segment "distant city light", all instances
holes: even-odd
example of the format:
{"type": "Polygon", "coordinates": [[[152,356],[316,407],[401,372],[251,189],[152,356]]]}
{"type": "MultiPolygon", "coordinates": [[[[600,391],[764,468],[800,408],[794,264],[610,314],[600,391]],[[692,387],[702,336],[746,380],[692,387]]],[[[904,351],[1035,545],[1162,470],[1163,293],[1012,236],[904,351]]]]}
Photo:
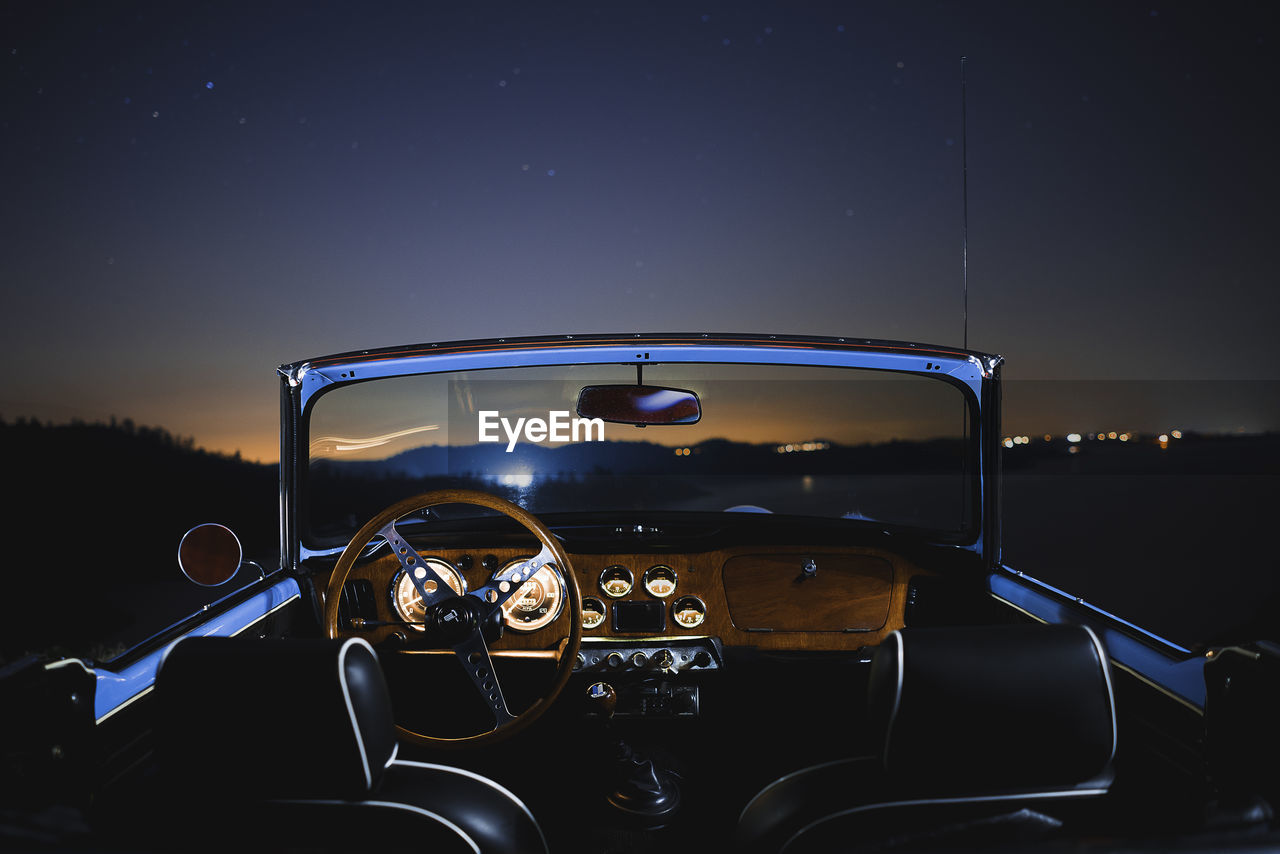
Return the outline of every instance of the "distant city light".
{"type": "Polygon", "coordinates": [[[1065,437],[1069,443],[1078,443],[1082,440],[1081,434],[1077,433],[1070,433],[1065,437]]]}
{"type": "Polygon", "coordinates": [[[1160,434],[1158,437],[1158,441],[1162,444],[1166,444],[1169,440],[1169,435],[1165,434],[1160,434]]]}
{"type": "Polygon", "coordinates": [[[1071,454],[1077,454],[1080,450],[1078,446],[1073,445],[1068,448],[1068,452],[1071,454]]]}
{"type": "Polygon", "coordinates": [[[1171,437],[1175,439],[1182,439],[1182,433],[1179,429],[1175,429],[1170,432],[1171,437]]]}
{"type": "Polygon", "coordinates": [[[1008,437],[1005,437],[1002,442],[1002,445],[1006,448],[1012,448],[1014,445],[1014,440],[1008,437]]]}
{"type": "Polygon", "coordinates": [[[1113,440],[1118,439],[1116,431],[1112,431],[1107,434],[1107,438],[1113,440]]]}
{"type": "Polygon", "coordinates": [[[795,443],[776,446],[776,453],[809,452],[823,450],[830,448],[830,443],[826,442],[822,442],[812,441],[813,442],[795,443]]]}

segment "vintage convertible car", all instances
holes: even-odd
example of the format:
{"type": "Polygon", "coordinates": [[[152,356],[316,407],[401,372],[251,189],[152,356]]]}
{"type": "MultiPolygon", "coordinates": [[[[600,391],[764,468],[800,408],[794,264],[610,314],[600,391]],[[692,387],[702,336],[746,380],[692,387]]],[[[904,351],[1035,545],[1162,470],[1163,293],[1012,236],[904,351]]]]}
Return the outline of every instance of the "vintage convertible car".
{"type": "MultiPolygon", "coordinates": [[[[5,672],[6,708],[22,746],[7,752],[6,844],[112,850],[224,847],[627,852],[713,845],[742,850],[1203,850],[1280,848],[1272,807],[1277,801],[1276,678],[1280,649],[1268,640],[1194,655],[1003,565],[1000,550],[1000,356],[910,343],[772,335],[677,334],[549,337],[442,343],[337,355],[281,366],[280,565],[113,661],[29,660],[5,672]]],[[[182,568],[196,584],[219,585],[241,566],[239,542],[213,524],[190,531],[178,550],[182,568]]]]}

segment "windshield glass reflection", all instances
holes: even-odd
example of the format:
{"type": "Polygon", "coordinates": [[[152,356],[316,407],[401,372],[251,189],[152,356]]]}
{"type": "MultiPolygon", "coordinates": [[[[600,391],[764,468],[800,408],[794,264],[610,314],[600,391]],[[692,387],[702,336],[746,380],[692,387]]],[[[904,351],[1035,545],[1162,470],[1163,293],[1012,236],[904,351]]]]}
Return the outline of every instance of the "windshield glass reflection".
{"type": "Polygon", "coordinates": [[[506,497],[537,513],[628,511],[722,511],[747,507],[779,514],[870,520],[952,534],[965,531],[971,517],[973,459],[968,443],[969,409],[962,391],[946,381],[901,374],[837,368],[719,364],[661,366],[661,382],[694,391],[703,404],[698,423],[643,427],[578,417],[575,402],[585,385],[626,381],[626,365],[497,370],[394,378],[339,388],[318,398],[311,414],[306,492],[312,538],[346,537],[362,517],[414,492],[450,487],[483,489],[506,497]]]}

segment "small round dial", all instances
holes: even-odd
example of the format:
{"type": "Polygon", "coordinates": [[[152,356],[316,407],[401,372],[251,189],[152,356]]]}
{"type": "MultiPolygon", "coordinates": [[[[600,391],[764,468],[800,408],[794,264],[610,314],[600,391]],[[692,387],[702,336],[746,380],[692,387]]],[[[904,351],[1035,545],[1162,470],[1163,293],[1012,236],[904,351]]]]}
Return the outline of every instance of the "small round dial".
{"type": "MultiPolygon", "coordinates": [[[[424,631],[425,609],[422,597],[407,569],[402,569],[394,579],[392,589],[392,604],[397,617],[419,631],[424,631]]],[[[446,584],[457,595],[463,595],[466,591],[465,580],[455,567],[441,559],[433,557],[423,557],[423,565],[413,569],[428,594],[434,594],[439,588],[440,583],[446,584]]]]}
{"type": "Polygon", "coordinates": [[[676,588],[677,578],[675,570],[666,565],[655,565],[647,570],[644,574],[642,580],[643,587],[650,594],[658,598],[664,598],[672,594],[676,588]]]}
{"type": "Polygon", "coordinates": [[[620,565],[614,565],[604,569],[599,578],[599,585],[602,592],[610,598],[620,598],[628,594],[632,589],[634,582],[634,577],[630,570],[620,565]]]}
{"type": "MultiPolygon", "coordinates": [[[[563,608],[565,593],[564,581],[555,563],[548,563],[538,570],[501,606],[505,625],[512,630],[523,632],[535,631],[552,623],[560,614],[563,608]]],[[[508,562],[495,576],[501,578],[512,569],[524,563],[529,558],[522,558],[508,562]]]]}
{"type": "Polygon", "coordinates": [[[584,629],[594,629],[602,625],[606,617],[606,606],[599,598],[592,596],[583,598],[583,617],[582,624],[584,629]]]}
{"type": "Polygon", "coordinates": [[[675,601],[672,606],[672,615],[675,622],[682,628],[693,628],[698,626],[704,621],[706,614],[706,607],[702,600],[695,596],[682,596],[675,601]]]}

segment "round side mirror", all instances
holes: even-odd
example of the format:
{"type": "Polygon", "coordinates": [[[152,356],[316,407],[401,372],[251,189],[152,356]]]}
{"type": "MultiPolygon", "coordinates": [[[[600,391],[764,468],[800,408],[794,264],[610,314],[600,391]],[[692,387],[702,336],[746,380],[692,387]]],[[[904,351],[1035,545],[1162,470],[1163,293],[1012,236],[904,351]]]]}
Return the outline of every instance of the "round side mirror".
{"type": "Polygon", "coordinates": [[[195,584],[208,587],[220,586],[230,580],[237,572],[241,563],[242,551],[240,541],[228,527],[214,523],[203,523],[192,528],[183,536],[178,548],[178,564],[185,576],[195,584]]]}

